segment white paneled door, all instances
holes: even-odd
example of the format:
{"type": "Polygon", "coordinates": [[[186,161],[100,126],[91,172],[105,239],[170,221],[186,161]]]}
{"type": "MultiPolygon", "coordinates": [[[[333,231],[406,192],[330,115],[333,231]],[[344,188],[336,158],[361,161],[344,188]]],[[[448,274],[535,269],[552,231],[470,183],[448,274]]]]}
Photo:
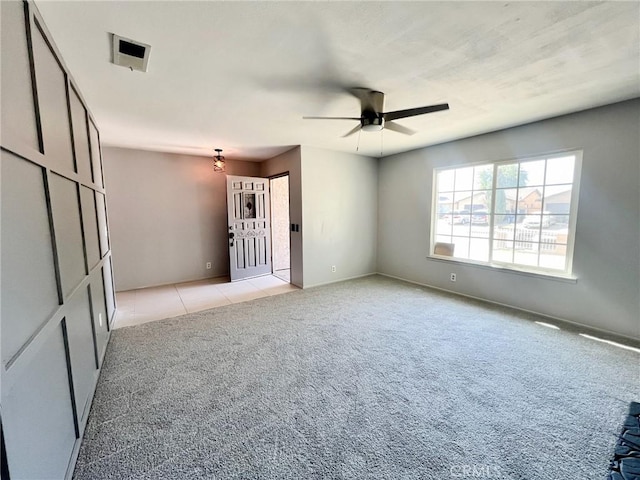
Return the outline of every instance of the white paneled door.
{"type": "Polygon", "coordinates": [[[269,180],[265,178],[232,176],[227,176],[228,237],[230,260],[230,280],[234,281],[272,273],[271,260],[271,245],[269,180]]]}

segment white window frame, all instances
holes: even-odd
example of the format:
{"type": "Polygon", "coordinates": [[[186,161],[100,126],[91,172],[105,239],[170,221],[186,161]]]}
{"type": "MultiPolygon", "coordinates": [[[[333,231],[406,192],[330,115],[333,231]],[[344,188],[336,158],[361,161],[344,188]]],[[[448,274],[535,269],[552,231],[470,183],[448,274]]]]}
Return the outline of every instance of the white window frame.
{"type": "Polygon", "coordinates": [[[453,263],[460,263],[528,274],[529,275],[570,279],[575,280],[576,278],[573,273],[573,261],[581,175],[583,151],[578,149],[573,149],[538,155],[496,161],[469,163],[434,168],[432,172],[432,196],[430,241],[428,258],[446,261],[453,263]],[[575,157],[569,216],[565,261],[565,271],[537,266],[529,266],[493,260],[493,246],[494,240],[497,170],[500,165],[506,165],[515,163],[519,165],[527,162],[566,157],[571,155],[575,157]],[[436,242],[436,229],[439,216],[438,207],[438,199],[439,195],[437,182],[438,172],[463,168],[483,166],[493,165],[491,212],[489,228],[489,258],[487,262],[434,253],[436,242]]]}

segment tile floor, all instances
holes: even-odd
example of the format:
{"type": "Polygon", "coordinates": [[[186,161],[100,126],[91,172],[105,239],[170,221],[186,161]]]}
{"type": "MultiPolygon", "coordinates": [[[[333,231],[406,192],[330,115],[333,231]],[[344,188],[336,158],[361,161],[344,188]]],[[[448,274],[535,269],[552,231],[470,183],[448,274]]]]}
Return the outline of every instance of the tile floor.
{"type": "Polygon", "coordinates": [[[274,271],[273,275],[287,282],[288,283],[290,283],[290,269],[280,269],[282,270],[278,270],[274,271]]]}
{"type": "Polygon", "coordinates": [[[299,288],[273,275],[269,275],[231,283],[224,277],[120,292],[116,292],[117,307],[114,328],[120,328],[209,309],[225,305],[288,292],[299,288]]]}

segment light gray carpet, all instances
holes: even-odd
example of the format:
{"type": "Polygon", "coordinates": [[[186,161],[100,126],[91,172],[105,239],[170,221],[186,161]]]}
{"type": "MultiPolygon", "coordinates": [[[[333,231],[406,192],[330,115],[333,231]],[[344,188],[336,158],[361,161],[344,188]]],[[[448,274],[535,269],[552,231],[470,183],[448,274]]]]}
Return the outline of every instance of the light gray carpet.
{"type": "Polygon", "coordinates": [[[630,402],[640,398],[639,354],[578,337],[574,332],[550,330],[533,323],[534,317],[378,276],[275,296],[113,331],[75,472],[75,479],[368,479],[419,479],[480,478],[553,480],[604,478],[630,402]]]}

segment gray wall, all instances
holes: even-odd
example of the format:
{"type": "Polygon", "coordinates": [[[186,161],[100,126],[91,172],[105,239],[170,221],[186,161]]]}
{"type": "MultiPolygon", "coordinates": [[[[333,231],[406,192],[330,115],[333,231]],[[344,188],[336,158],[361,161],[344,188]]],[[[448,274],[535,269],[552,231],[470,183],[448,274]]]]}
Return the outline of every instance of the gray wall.
{"type": "MultiPolygon", "coordinates": [[[[109,208],[116,291],[120,291],[225,275],[229,272],[228,255],[226,195],[226,175],[213,171],[211,158],[119,148],[104,147],[105,182],[109,189],[109,208]],[[206,269],[206,262],[212,262],[212,269],[206,269]]],[[[254,162],[228,161],[225,173],[231,175],[259,176],[260,165],[254,162]]]]}
{"type": "Polygon", "coordinates": [[[1,417],[9,471],[12,478],[62,478],[71,476],[109,336],[109,323],[115,311],[109,238],[98,133],[95,123],[36,9],[20,2],[0,2],[1,14],[2,75],[1,92],[2,101],[0,190],[1,208],[1,362],[1,417]]]}
{"type": "Polygon", "coordinates": [[[302,146],[302,186],[304,265],[304,288],[365,275],[376,272],[377,240],[377,160],[373,158],[302,146]],[[336,266],[336,272],[331,272],[331,266],[336,266]]]}
{"type": "Polygon", "coordinates": [[[286,152],[261,163],[261,168],[260,175],[264,177],[270,177],[289,172],[289,181],[290,223],[300,225],[300,232],[291,232],[290,242],[291,283],[300,287],[304,287],[303,256],[303,230],[304,226],[302,220],[302,181],[301,158],[301,151],[300,147],[296,147],[286,152]]]}
{"type": "MultiPolygon", "coordinates": [[[[109,206],[115,280],[118,291],[228,274],[227,219],[224,175],[214,173],[208,158],[107,147],[104,151],[105,181],[109,189],[109,206]],[[207,271],[204,264],[212,261],[213,268],[207,271]]],[[[290,222],[300,225],[300,232],[291,232],[291,282],[302,288],[376,272],[377,160],[367,157],[306,147],[297,147],[261,163],[228,161],[226,174],[270,177],[289,172],[290,222]],[[336,265],[336,273],[331,272],[330,265],[336,265]]]]}
{"type": "Polygon", "coordinates": [[[385,274],[537,312],[627,337],[640,338],[640,148],[640,100],[634,100],[393,156],[381,159],[379,172],[378,271],[385,274]],[[477,162],[489,162],[568,149],[583,149],[583,157],[573,269],[577,282],[569,283],[491,269],[428,259],[432,200],[432,174],[434,168],[477,162]],[[457,281],[454,285],[448,280],[451,272],[457,273],[457,281]]]}

